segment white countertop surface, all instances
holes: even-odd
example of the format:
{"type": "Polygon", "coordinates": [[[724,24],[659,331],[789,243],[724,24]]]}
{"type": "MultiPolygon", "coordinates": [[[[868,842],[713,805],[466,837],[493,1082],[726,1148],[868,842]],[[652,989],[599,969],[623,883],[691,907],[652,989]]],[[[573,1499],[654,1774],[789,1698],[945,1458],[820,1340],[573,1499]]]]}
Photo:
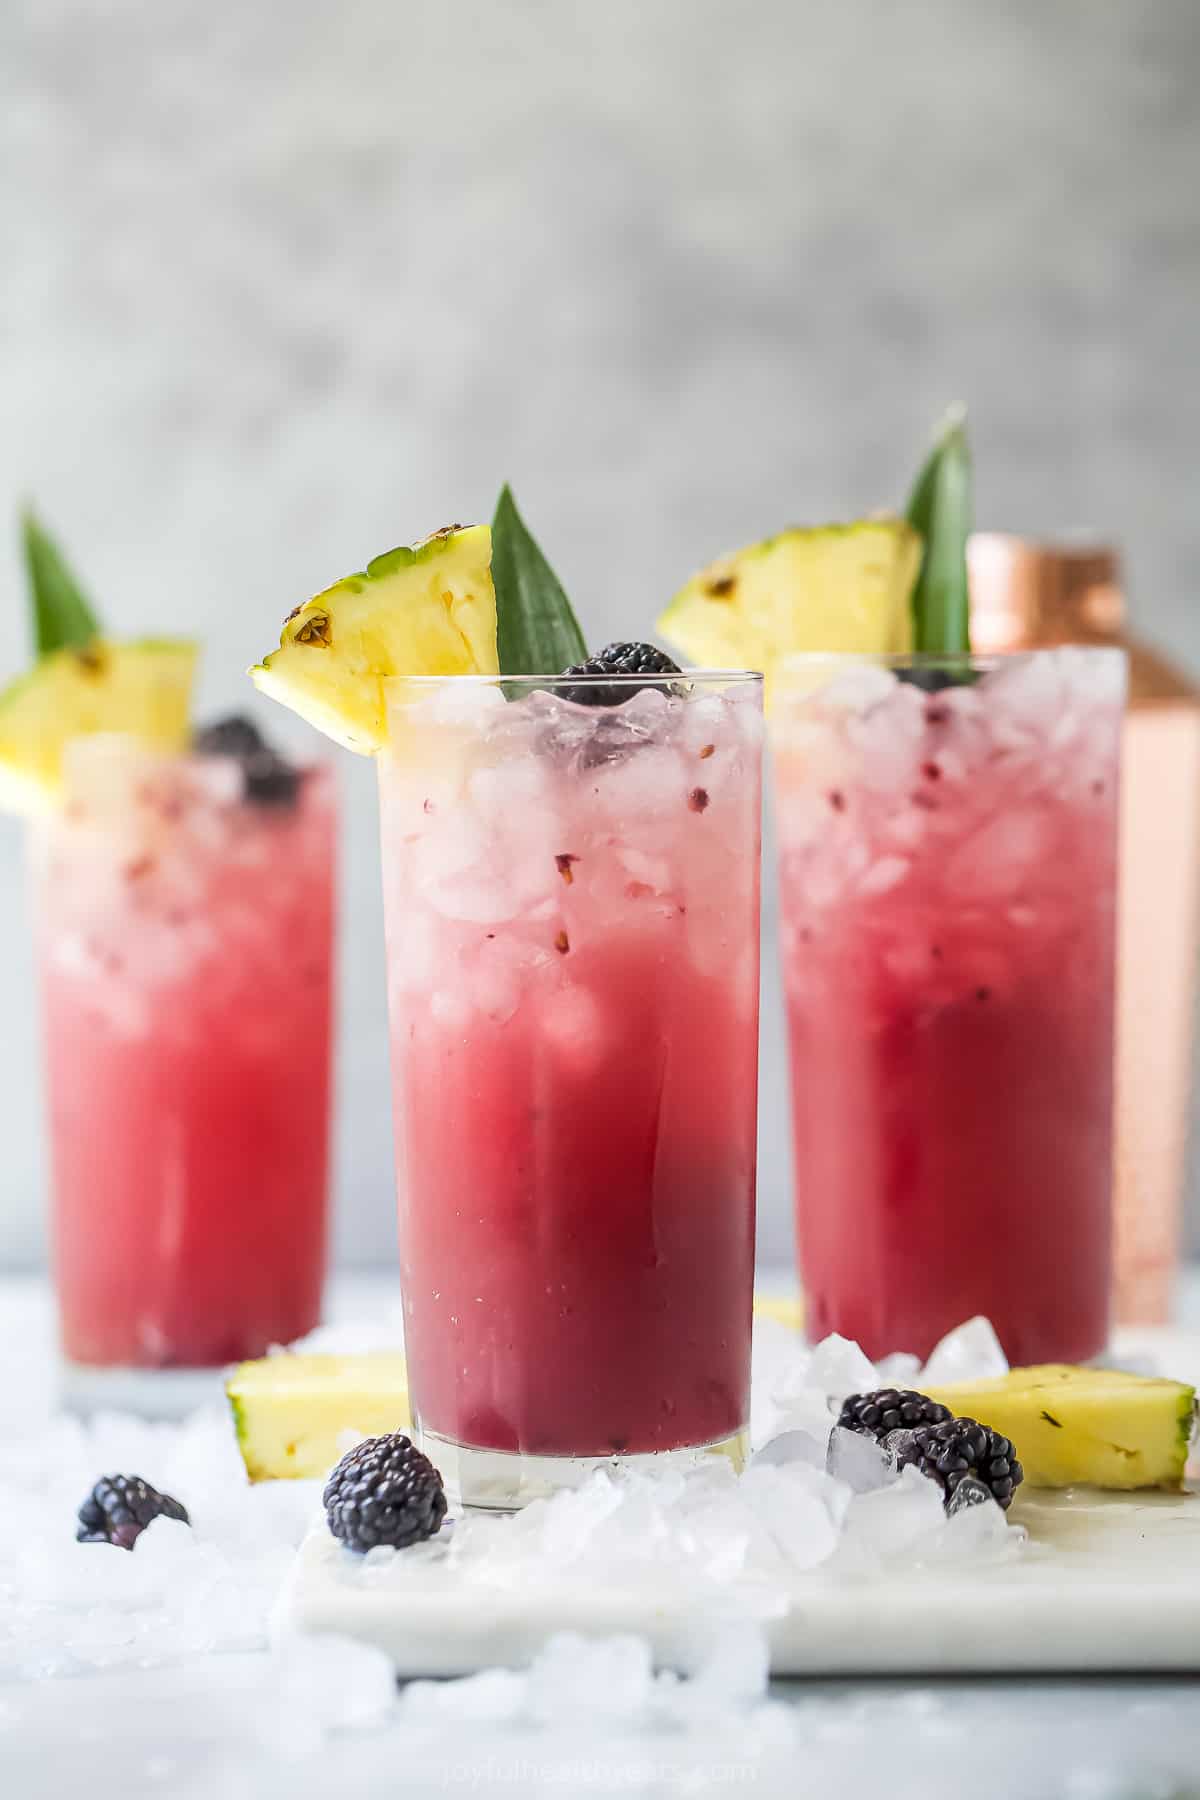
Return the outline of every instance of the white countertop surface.
{"type": "MultiPolygon", "coordinates": [[[[0,1792],[17,1800],[82,1793],[206,1800],[325,1800],[336,1789],[361,1796],[463,1792],[538,1794],[763,1794],[975,1800],[995,1794],[1017,1800],[1167,1800],[1200,1792],[1200,1681],[1175,1678],[964,1678],[949,1680],[801,1680],[772,1683],[768,1698],[721,1690],[719,1669],[690,1709],[668,1695],[622,1704],[605,1663],[588,1695],[566,1700],[530,1690],[526,1715],[496,1703],[496,1682],[486,1675],[470,1690],[366,1691],[378,1672],[368,1668],[358,1718],[307,1681],[305,1668],[271,1656],[264,1648],[33,1683],[0,1679],[0,1792]]],[[[0,1367],[8,1372],[0,1394],[0,1466],[53,1394],[52,1313],[46,1284],[29,1278],[0,1281],[0,1367]]],[[[328,1310],[331,1318],[380,1317],[396,1308],[391,1281],[344,1278],[335,1283],[328,1310]]],[[[1200,1324],[1200,1275],[1192,1273],[1181,1292],[1180,1323],[1200,1324]]],[[[5,1639],[3,1577],[0,1573],[0,1649],[5,1639]]],[[[19,1521],[0,1518],[0,1530],[19,1529],[19,1521]]]]}

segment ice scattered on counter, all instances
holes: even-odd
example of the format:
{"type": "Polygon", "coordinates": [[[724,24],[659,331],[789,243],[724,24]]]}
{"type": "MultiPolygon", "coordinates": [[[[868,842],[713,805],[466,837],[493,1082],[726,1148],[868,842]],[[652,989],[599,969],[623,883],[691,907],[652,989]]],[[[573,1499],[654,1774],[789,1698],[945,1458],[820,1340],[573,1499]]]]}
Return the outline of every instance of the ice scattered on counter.
{"type": "Polygon", "coordinates": [[[396,1679],[391,1659],[378,1649],[336,1636],[295,1637],[280,1649],[275,1660],[275,1705],[264,1713],[262,1735],[265,1742],[271,1743],[290,1756],[317,1750],[330,1732],[371,1729],[383,1723],[397,1706],[396,1679]]]}
{"type": "Polygon", "coordinates": [[[820,1466],[814,1464],[808,1435],[792,1431],[766,1445],[739,1478],[726,1462],[683,1472],[595,1471],[579,1489],[533,1503],[515,1516],[475,1513],[449,1521],[437,1539],[402,1553],[374,1549],[364,1559],[341,1550],[329,1564],[334,1581],[425,1600],[451,1587],[460,1601],[474,1589],[482,1613],[497,1588],[544,1601],[594,1593],[625,1594],[631,1614],[652,1606],[704,1619],[767,1620],[784,1612],[803,1579],[856,1580],[917,1570],[932,1578],[965,1560],[997,1564],[1019,1555],[1027,1534],[1006,1517],[988,1493],[948,1518],[939,1487],[912,1467],[902,1470],[870,1441],[838,1429],[820,1466]]]}
{"type": "Polygon", "coordinates": [[[746,1714],[782,1711],[768,1705],[769,1655],[764,1631],[758,1626],[734,1624],[707,1648],[687,1680],[670,1671],[655,1673],[647,1640],[626,1634],[591,1639],[572,1632],[553,1635],[525,1671],[492,1670],[448,1682],[414,1681],[406,1685],[401,1705],[401,1722],[417,1727],[479,1722],[567,1727],[617,1725],[627,1730],[663,1730],[703,1721],[713,1726],[723,1719],[742,1728],[746,1714]]]}
{"type": "MultiPolygon", "coordinates": [[[[686,1518],[686,1553],[708,1593],[727,1596],[715,1629],[698,1635],[686,1678],[655,1672],[640,1640],[551,1637],[529,1668],[396,1687],[385,1656],[347,1640],[311,1637],[265,1655],[267,1612],[293,1547],[317,1512],[319,1483],[246,1484],[224,1413],[215,1408],[178,1428],[107,1414],[86,1425],[50,1414],[49,1351],[30,1352],[33,1309],[3,1324],[8,1380],[0,1433],[0,1759],[10,1790],[35,1800],[79,1788],[137,1796],[168,1792],[233,1800],[328,1800],[328,1795],[505,1791],[535,1797],[577,1793],[830,1794],[917,1800],[969,1791],[973,1800],[1110,1800],[1183,1791],[1188,1773],[1178,1696],[1101,1709],[1067,1704],[1059,1682],[1023,1685],[1021,1731],[1014,1737],[1010,1690],[991,1682],[939,1694],[910,1684],[806,1681],[770,1692],[765,1625],[732,1605],[758,1556],[792,1556],[791,1531],[777,1532],[776,1499],[793,1492],[811,1509],[807,1559],[841,1517],[837,1547],[811,1577],[871,1581],[884,1558],[928,1570],[1018,1554],[1021,1536],[989,1498],[943,1515],[912,1470],[898,1481],[868,1441],[835,1431],[827,1470],[825,1449],[842,1395],[805,1385],[813,1357],[785,1327],[755,1326],[756,1452],[743,1502],[729,1470],[614,1489],[609,1479],[516,1520],[504,1581],[549,1538],[560,1581],[631,1536],[642,1541],[633,1579],[644,1576],[665,1546],[662,1531],[686,1518]],[[138,1472],[188,1505],[195,1529],[157,1520],[132,1552],[74,1544],[74,1511],[100,1472],[138,1472]],[[89,1675],[69,1687],[24,1678],[41,1674],[89,1675]],[[810,1425],[787,1423],[779,1396],[810,1425]]],[[[447,1536],[402,1554],[373,1550],[346,1577],[369,1583],[437,1564],[466,1530],[459,1522],[447,1536]]],[[[959,1376],[998,1372],[984,1335],[974,1326],[949,1340],[959,1376]]],[[[394,1343],[391,1326],[330,1332],[346,1350],[394,1343]]],[[[917,1360],[890,1358],[873,1371],[878,1383],[919,1386],[917,1360]]],[[[816,1367],[852,1367],[840,1348],[816,1367]]]]}
{"type": "Polygon", "coordinates": [[[301,1482],[248,1485],[226,1414],[214,1407],[181,1426],[154,1424],[119,1414],[100,1414],[86,1424],[65,1415],[15,1431],[0,1447],[0,1682],[160,1663],[203,1652],[255,1649],[265,1645],[267,1615],[297,1545],[314,1516],[320,1484],[301,1482]],[[76,1510],[101,1473],[136,1473],[185,1502],[192,1527],[160,1517],[149,1526],[130,1553],[108,1545],[75,1543],[76,1510]]]}
{"type": "Polygon", "coordinates": [[[858,1800],[946,1800],[968,1794],[971,1800],[1158,1800],[1192,1791],[1196,1742],[1181,1684],[1167,1692],[1084,1700],[1060,1683],[967,1683],[933,1689],[907,1682],[810,1681],[767,1687],[764,1633],[753,1627],[734,1627],[712,1644],[687,1681],[650,1671],[643,1651],[628,1639],[550,1638],[528,1670],[498,1670],[445,1682],[414,1681],[386,1700],[372,1652],[360,1650],[352,1666],[337,1639],[307,1644],[308,1674],[283,1689],[278,1676],[285,1657],[232,1655],[176,1668],[125,1672],[73,1684],[68,1697],[54,1682],[10,1689],[0,1701],[0,1755],[9,1791],[25,1800],[50,1800],[71,1792],[185,1796],[191,1800],[317,1800],[350,1793],[362,1800],[454,1794],[514,1794],[528,1800],[594,1795],[694,1795],[789,1800],[808,1794],[858,1800]],[[377,1696],[374,1716],[332,1708],[307,1682],[366,1683],[377,1696]],[[605,1696],[619,1690],[625,1710],[609,1708],[605,1696]]]}
{"type": "Polygon", "coordinates": [[[894,1570],[906,1561],[921,1561],[944,1542],[946,1519],[939,1487],[912,1467],[908,1467],[889,1485],[858,1495],[848,1515],[844,1546],[850,1566],[878,1571],[894,1570]]]}
{"type": "MultiPolygon", "coordinates": [[[[581,1487],[507,1517],[473,1515],[450,1524],[434,1541],[398,1557],[385,1551],[340,1559],[341,1578],[356,1585],[458,1579],[486,1587],[528,1588],[567,1581],[611,1587],[623,1585],[750,1619],[768,1618],[784,1607],[783,1586],[811,1570],[854,1579],[904,1560],[920,1566],[1013,1555],[1022,1540],[989,1499],[947,1520],[936,1488],[911,1469],[902,1475],[870,1441],[833,1428],[845,1393],[879,1385],[885,1377],[852,1342],[834,1337],[809,1350],[788,1329],[759,1321],[755,1348],[756,1453],[742,1478],[718,1456],[690,1472],[595,1474],[581,1487]]],[[[89,1420],[21,1413],[0,1450],[0,1682],[166,1663],[201,1653],[255,1650],[266,1644],[268,1614],[297,1544],[319,1512],[320,1482],[247,1483],[225,1413],[216,1406],[175,1427],[108,1412],[89,1420]],[[74,1542],[76,1509],[100,1473],[137,1473],[185,1503],[193,1525],[157,1519],[132,1551],[74,1542]]],[[[993,1330],[975,1319],[942,1341],[927,1366],[940,1381],[1000,1372],[1005,1365],[993,1330]]],[[[394,1341],[396,1324],[315,1333],[308,1347],[355,1349],[394,1341]]],[[[305,1664],[293,1662],[287,1680],[303,1684],[305,1664]]]]}
{"type": "MultiPolygon", "coordinates": [[[[827,1461],[827,1445],[824,1435],[818,1436],[806,1430],[792,1429],[780,1433],[763,1444],[751,1457],[751,1466],[785,1466],[793,1462],[801,1462],[817,1468],[825,1468],[827,1461]]],[[[838,1474],[838,1470],[831,1468],[831,1473],[838,1474]]]]}
{"type": "Polygon", "coordinates": [[[923,1382],[939,1385],[1004,1375],[1009,1365],[990,1321],[978,1316],[953,1330],[937,1344],[923,1368],[918,1357],[900,1351],[873,1365],[857,1344],[835,1334],[810,1349],[788,1328],[763,1318],[755,1321],[752,1417],[752,1437],[759,1445],[784,1431],[798,1429],[824,1440],[847,1395],[888,1386],[920,1389],[923,1382]]]}
{"type": "Polygon", "coordinates": [[[819,1390],[828,1396],[841,1398],[850,1393],[867,1391],[879,1385],[876,1369],[857,1344],[837,1334],[832,1334],[813,1347],[804,1366],[804,1385],[819,1390]]]}

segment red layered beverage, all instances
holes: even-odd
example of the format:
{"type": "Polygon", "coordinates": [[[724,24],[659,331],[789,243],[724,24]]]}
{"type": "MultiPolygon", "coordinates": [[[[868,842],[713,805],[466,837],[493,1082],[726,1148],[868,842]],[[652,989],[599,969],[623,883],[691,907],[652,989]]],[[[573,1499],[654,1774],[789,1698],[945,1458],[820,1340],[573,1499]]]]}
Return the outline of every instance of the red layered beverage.
{"type": "Polygon", "coordinates": [[[783,954],[790,1036],[798,1245],[810,1334],[844,1333],[876,1357],[898,1349],[926,1355],[943,1333],[975,1313],[989,1315],[1013,1364],[1086,1360],[1104,1349],[1109,1325],[1116,825],[1124,660],[1118,651],[1064,649],[1004,658],[920,659],[800,658],[779,685],[773,725],[777,780],[783,954]]]}
{"type": "Polygon", "coordinates": [[[568,681],[469,679],[393,683],[390,742],[380,764],[403,1294],[412,1401],[424,1439],[468,1502],[508,1506],[564,1482],[596,1460],[741,1445],[748,1420],[755,1185],[761,709],[757,677],[715,676],[615,683],[605,705],[580,703],[568,681]]]}
{"type": "Polygon", "coordinates": [[[34,833],[35,883],[51,1145],[54,1261],[65,1357],[83,1371],[212,1367],[296,1338],[317,1324],[325,1261],[335,806],[329,772],[225,754],[161,754],[123,737],[79,738],[67,749],[63,803],[34,833]]]}

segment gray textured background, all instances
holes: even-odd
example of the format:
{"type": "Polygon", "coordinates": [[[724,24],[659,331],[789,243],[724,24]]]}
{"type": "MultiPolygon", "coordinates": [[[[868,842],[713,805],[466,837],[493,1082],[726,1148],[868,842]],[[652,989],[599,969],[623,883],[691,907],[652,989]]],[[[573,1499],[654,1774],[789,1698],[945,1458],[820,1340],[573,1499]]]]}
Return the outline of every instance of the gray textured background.
{"type": "MultiPolygon", "coordinates": [[[[242,672],[295,602],[383,548],[453,518],[488,517],[499,480],[509,477],[594,635],[644,630],[653,609],[697,562],[789,520],[836,516],[901,499],[932,418],[955,396],[972,405],[981,522],[1033,530],[1099,524],[1125,544],[1136,610],[1146,631],[1200,663],[1197,337],[1200,8],[1189,0],[837,0],[490,0],[244,0],[6,0],[0,11],[0,517],[31,493],[69,543],[115,628],[203,631],[206,703],[246,702],[242,672]]],[[[354,1262],[394,1256],[372,770],[348,757],[338,1249],[354,1262]]],[[[41,1255],[42,1146],[17,826],[0,819],[0,1084],[6,1115],[0,1166],[0,1264],[41,1255]]],[[[789,1241],[780,1027],[768,955],[763,1106],[763,1247],[781,1252],[789,1241]]],[[[0,676],[25,660],[16,553],[4,552],[0,676]]]]}

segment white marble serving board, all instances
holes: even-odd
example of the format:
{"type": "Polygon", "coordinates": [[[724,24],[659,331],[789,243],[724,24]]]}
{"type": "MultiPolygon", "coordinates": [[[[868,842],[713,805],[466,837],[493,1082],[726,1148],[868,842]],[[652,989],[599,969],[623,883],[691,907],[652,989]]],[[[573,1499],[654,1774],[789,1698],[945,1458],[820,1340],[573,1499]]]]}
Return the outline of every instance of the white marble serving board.
{"type": "MultiPolygon", "coordinates": [[[[1030,1542],[1012,1562],[975,1569],[965,1565],[869,1577],[797,1572],[784,1598],[786,1612],[765,1621],[775,1675],[839,1675],[1200,1670],[1200,1493],[1113,1495],[1080,1489],[1064,1494],[1028,1492],[1015,1503],[1010,1517],[1026,1527],[1030,1542]]],[[[348,1555],[321,1526],[303,1544],[276,1611],[275,1633],[342,1633],[386,1651],[402,1677],[462,1675],[495,1665],[520,1666],[556,1631],[640,1633],[650,1639],[660,1666],[686,1667],[706,1629],[721,1623],[712,1613],[632,1587],[563,1580],[536,1592],[468,1584],[438,1562],[423,1563],[404,1587],[348,1583],[338,1561],[348,1555]]]]}

